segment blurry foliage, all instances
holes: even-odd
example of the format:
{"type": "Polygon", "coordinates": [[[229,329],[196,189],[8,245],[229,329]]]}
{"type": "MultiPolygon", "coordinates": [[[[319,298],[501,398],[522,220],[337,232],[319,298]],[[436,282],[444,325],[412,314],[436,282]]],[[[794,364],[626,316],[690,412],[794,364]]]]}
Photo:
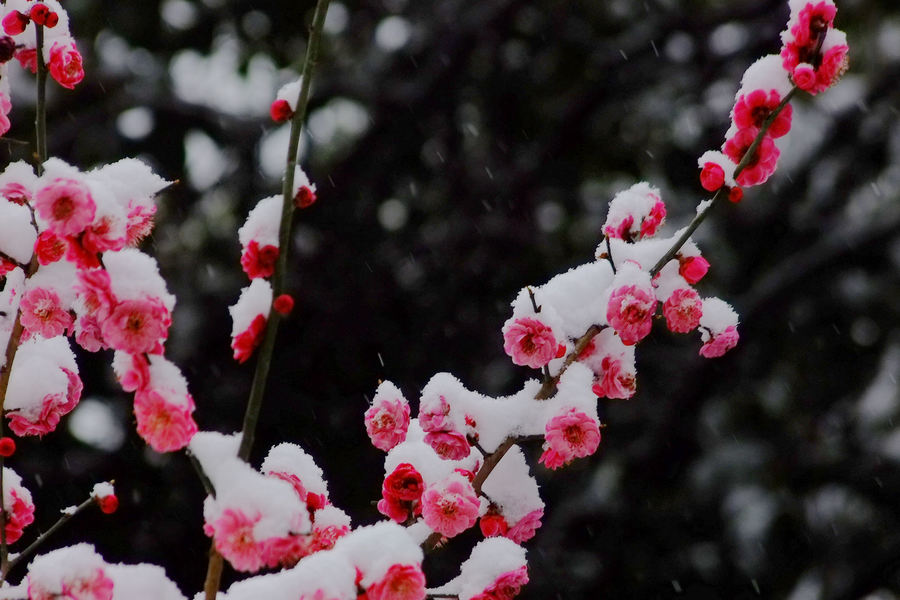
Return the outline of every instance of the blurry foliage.
{"type": "MultiPolygon", "coordinates": [[[[642,178],[663,189],[673,226],[686,222],[700,197],[695,157],[720,144],[741,73],[758,56],[777,51],[788,8],[783,0],[520,1],[334,2],[312,99],[312,135],[305,138],[305,163],[319,190],[319,203],[298,215],[290,278],[298,307],[282,329],[255,457],[276,441],[295,441],[309,450],[327,473],[334,502],[363,523],[375,521],[382,457],[366,440],[360,417],[379,379],[392,379],[412,398],[434,372],[446,370],[485,393],[508,393],[529,376],[503,356],[499,331],[516,291],[592,258],[609,197],[642,178]]],[[[698,340],[659,331],[639,349],[639,393],[629,402],[601,402],[605,437],[599,454],[557,474],[535,467],[548,508],[544,526],[529,547],[532,582],[524,598],[735,598],[750,597],[894,598],[900,595],[900,432],[896,427],[900,365],[900,155],[900,19],[895,0],[842,0],[837,21],[851,41],[852,70],[838,86],[814,100],[800,98],[779,173],[737,206],[726,206],[695,237],[714,267],[700,289],[733,301],[742,317],[742,344],[725,358],[708,362],[696,356],[698,340]]],[[[230,360],[227,310],[246,281],[239,269],[236,229],[257,199],[277,192],[267,98],[297,71],[311,6],[276,0],[67,1],[88,75],[75,92],[51,92],[50,152],[83,167],[136,154],[177,183],[164,194],[158,227],[150,243],[179,302],[168,351],[189,377],[202,429],[237,430],[252,373],[230,360]],[[228,55],[232,77],[206,83],[200,98],[180,96],[174,64],[189,65],[187,81],[215,71],[203,58],[228,55]]],[[[71,528],[54,543],[87,536],[110,559],[161,563],[189,595],[202,585],[208,541],[201,533],[201,488],[185,457],[153,455],[132,432],[129,399],[113,382],[108,356],[80,357],[87,393],[110,404],[129,429],[126,445],[110,454],[79,443],[63,430],[37,443],[25,440],[14,464],[37,494],[39,527],[51,524],[54,510],[80,501],[95,480],[115,477],[123,502],[119,513],[71,528]]],[[[11,138],[30,140],[29,87],[17,79],[11,138]]],[[[439,578],[454,575],[440,555],[427,561],[439,578]]],[[[8,144],[12,158],[28,155],[23,146],[8,144]]],[[[447,558],[468,553],[454,541],[447,558]]]]}

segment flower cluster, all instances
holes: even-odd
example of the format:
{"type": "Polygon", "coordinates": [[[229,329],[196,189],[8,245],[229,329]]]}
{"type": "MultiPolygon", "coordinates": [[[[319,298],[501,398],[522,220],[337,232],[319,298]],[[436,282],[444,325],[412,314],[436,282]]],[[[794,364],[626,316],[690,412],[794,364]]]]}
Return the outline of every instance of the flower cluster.
{"type": "Polygon", "coordinates": [[[732,122],[721,151],[707,151],[699,159],[701,185],[708,191],[716,191],[723,187],[727,188],[729,199],[736,202],[742,198],[741,186],[754,186],[765,182],[775,172],[780,152],[776,141],[790,131],[792,110],[787,100],[793,88],[815,94],[823,91],[835,83],[847,68],[848,49],[845,33],[832,27],[837,9],[832,1],[790,0],[791,15],[782,37],[783,45],[780,55],[770,55],[760,59],[745,72],[732,112],[732,122]],[[741,170],[736,174],[737,166],[743,163],[741,170]]]}
{"type": "Polygon", "coordinates": [[[73,89],[83,78],[82,58],[70,33],[68,15],[58,0],[8,0],[0,6],[0,26],[4,35],[0,37],[0,136],[11,128],[8,115],[12,107],[8,80],[8,64],[13,57],[25,68],[34,73],[37,69],[37,56],[38,46],[36,29],[41,28],[43,37],[43,61],[51,77],[64,88],[73,89]]]}
{"type": "Polygon", "coordinates": [[[5,347],[13,332],[17,312],[22,327],[21,342],[14,357],[5,407],[12,431],[19,435],[43,435],[55,429],[61,417],[73,409],[80,399],[82,386],[68,335],[84,349],[92,352],[109,348],[116,350],[116,371],[126,391],[134,391],[138,432],[155,450],[166,451],[182,448],[196,429],[191,413],[195,407],[180,371],[163,356],[175,300],[159,273],[155,259],[136,248],[150,231],[155,210],[153,196],[169,184],[139,161],[129,158],[85,173],[57,159],[49,159],[39,177],[23,162],[12,163],[0,175],[0,253],[8,259],[2,303],[10,308],[0,320],[0,342],[5,347]]]}

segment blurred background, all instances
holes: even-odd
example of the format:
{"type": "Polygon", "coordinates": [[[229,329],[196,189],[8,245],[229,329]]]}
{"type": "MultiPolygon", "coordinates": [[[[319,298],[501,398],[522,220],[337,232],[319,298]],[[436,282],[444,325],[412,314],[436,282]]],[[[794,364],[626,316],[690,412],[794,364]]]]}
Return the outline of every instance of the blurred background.
{"type": "MultiPolygon", "coordinates": [[[[332,501],[362,524],[377,521],[383,454],[368,444],[361,418],[379,379],[392,379],[412,401],[434,372],[451,371],[468,386],[490,394],[510,394],[531,374],[504,356],[500,329],[516,291],[592,258],[612,194],[642,179],[662,189],[671,228],[685,224],[702,198],[695,158],[721,144],[740,75],[757,57],[777,51],[788,11],[784,0],[628,0],[588,1],[332,0],[303,146],[303,162],[319,190],[319,202],[297,216],[289,282],[298,306],[282,328],[254,456],[257,466],[271,444],[297,442],[315,457],[329,479],[332,501]]],[[[532,581],[522,598],[900,598],[900,140],[900,10],[895,0],[841,0],[836,23],[851,40],[851,70],[836,87],[814,99],[798,98],[777,174],[735,206],[725,206],[694,236],[713,266],[699,291],[733,302],[742,318],[740,347],[717,361],[699,358],[697,336],[676,336],[659,327],[638,349],[638,392],[631,401],[601,401],[605,435],[598,454],[558,473],[535,467],[547,508],[544,526],[528,545],[532,581]]],[[[136,155],[176,184],[162,195],[157,229],[145,248],[156,255],[178,303],[167,351],[189,378],[201,429],[237,431],[253,370],[231,360],[228,308],[247,281],[240,269],[236,230],[256,200],[279,191],[288,129],[271,124],[267,110],[277,88],[298,75],[313,3],[276,0],[66,0],[87,76],[73,93],[50,84],[50,152],[83,168],[136,155]]],[[[49,528],[60,508],[82,501],[96,480],[115,478],[122,505],[116,515],[83,515],[45,549],[82,539],[94,543],[109,561],[161,563],[189,597],[202,587],[209,541],[201,532],[202,489],[185,456],[150,452],[134,432],[131,399],[114,381],[107,354],[79,356],[86,395],[57,432],[40,441],[23,440],[11,464],[37,496],[37,529],[49,528]]],[[[11,140],[32,140],[33,82],[15,67],[11,140]]],[[[435,584],[449,578],[476,538],[471,535],[426,561],[435,584]]],[[[27,146],[0,140],[4,160],[28,156],[27,146]]]]}

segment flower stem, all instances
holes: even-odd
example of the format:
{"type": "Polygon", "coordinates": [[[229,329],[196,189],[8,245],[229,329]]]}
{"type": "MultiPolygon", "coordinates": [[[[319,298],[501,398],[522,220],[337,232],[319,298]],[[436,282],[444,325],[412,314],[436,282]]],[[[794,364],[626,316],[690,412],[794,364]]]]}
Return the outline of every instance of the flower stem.
{"type": "MultiPolygon", "coordinates": [[[[301,130],[306,116],[312,78],[316,64],[325,18],[330,0],[317,0],[302,73],[302,80],[296,108],[292,118],[285,173],[282,191],[283,201],[279,233],[279,252],[272,280],[274,298],[283,293],[294,207],[293,198],[294,171],[297,163],[301,130]]],[[[238,456],[245,461],[249,460],[271,363],[280,317],[276,311],[270,311],[263,342],[260,348],[253,380],[243,422],[238,456]]],[[[219,590],[224,560],[212,543],[204,588],[205,600],[214,600],[219,590]]]]}
{"type": "MultiPolygon", "coordinates": [[[[275,297],[283,293],[290,239],[292,219],[294,209],[293,198],[294,170],[297,163],[301,130],[305,120],[312,78],[316,64],[323,26],[330,0],[318,0],[311,29],[302,75],[302,82],[297,103],[297,107],[291,122],[291,128],[283,187],[283,202],[279,236],[279,252],[273,276],[273,293],[275,297]]],[[[248,460],[255,436],[255,432],[273,352],[275,339],[279,322],[279,314],[272,312],[268,320],[264,339],[261,347],[243,424],[239,455],[243,460],[248,460]]]]}

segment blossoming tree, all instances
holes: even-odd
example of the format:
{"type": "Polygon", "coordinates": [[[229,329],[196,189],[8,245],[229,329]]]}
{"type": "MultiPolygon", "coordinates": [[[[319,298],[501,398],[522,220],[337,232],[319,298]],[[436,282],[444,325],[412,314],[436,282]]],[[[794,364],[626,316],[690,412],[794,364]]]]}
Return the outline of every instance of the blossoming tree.
{"type": "MultiPolygon", "coordinates": [[[[282,87],[269,107],[272,120],[292,125],[281,193],[259,201],[239,230],[240,265],[250,281],[232,307],[232,351],[237,364],[255,360],[255,376],[241,432],[232,435],[198,430],[189,382],[165,353],[175,303],[153,257],[138,248],[153,228],[154,196],[170,184],[136,158],[85,170],[47,155],[44,101],[48,74],[64,88],[74,88],[84,76],[64,7],[56,1],[10,0],[2,6],[6,71],[13,57],[38,76],[35,163],[11,162],[0,175],[0,247],[3,275],[1,341],[6,349],[0,386],[3,413],[15,436],[49,435],[79,402],[83,390],[73,344],[89,352],[110,351],[111,368],[124,391],[133,393],[137,433],[158,453],[187,450],[208,495],[203,505],[204,533],[213,539],[205,587],[198,598],[419,599],[427,597],[489,600],[513,598],[529,580],[525,545],[540,527],[546,511],[524,449],[533,441],[542,447],[539,463],[554,471],[597,452],[602,439],[597,399],[628,399],[637,391],[636,347],[652,333],[657,315],[673,333],[699,333],[701,357],[718,358],[739,344],[738,316],[725,300],[701,296],[697,288],[710,266],[690,237],[709,212],[726,200],[740,202],[744,188],[764,183],[778,166],[778,144],[791,128],[790,100],[800,91],[816,94],[829,88],[847,68],[846,37],[834,27],[834,3],[792,1],[781,53],[760,59],[744,73],[721,150],[704,153],[698,160],[700,186],[715,195],[699,204],[695,219],[671,235],[662,236],[667,212],[659,190],[648,183],[635,184],[612,197],[594,257],[577,267],[520,291],[502,331],[503,347],[514,364],[538,371],[517,393],[495,398],[470,390],[450,373],[437,373],[421,390],[416,417],[399,387],[382,381],[362,419],[374,447],[387,453],[378,510],[386,519],[363,526],[331,502],[324,473],[301,446],[287,441],[270,448],[259,469],[248,463],[280,321],[291,315],[295,302],[285,282],[293,213],[314,205],[318,192],[298,164],[298,148],[329,0],[316,4],[302,77],[282,87]],[[450,581],[430,581],[422,567],[423,558],[477,525],[482,537],[450,581]],[[219,590],[224,560],[241,573],[271,570],[219,590]]],[[[4,592],[7,598],[184,598],[160,568],[149,565],[110,565],[86,543],[50,551],[31,560],[25,578],[4,592]]],[[[35,511],[29,492],[13,469],[0,470],[0,569],[4,578],[44,542],[51,530],[12,558],[7,547],[21,538],[35,511]]],[[[60,524],[95,503],[106,513],[119,504],[110,482],[96,485],[82,505],[65,511],[60,524]]],[[[15,440],[3,437],[0,455],[15,461],[15,440]]],[[[4,114],[13,111],[7,90],[2,90],[4,114]]]]}

